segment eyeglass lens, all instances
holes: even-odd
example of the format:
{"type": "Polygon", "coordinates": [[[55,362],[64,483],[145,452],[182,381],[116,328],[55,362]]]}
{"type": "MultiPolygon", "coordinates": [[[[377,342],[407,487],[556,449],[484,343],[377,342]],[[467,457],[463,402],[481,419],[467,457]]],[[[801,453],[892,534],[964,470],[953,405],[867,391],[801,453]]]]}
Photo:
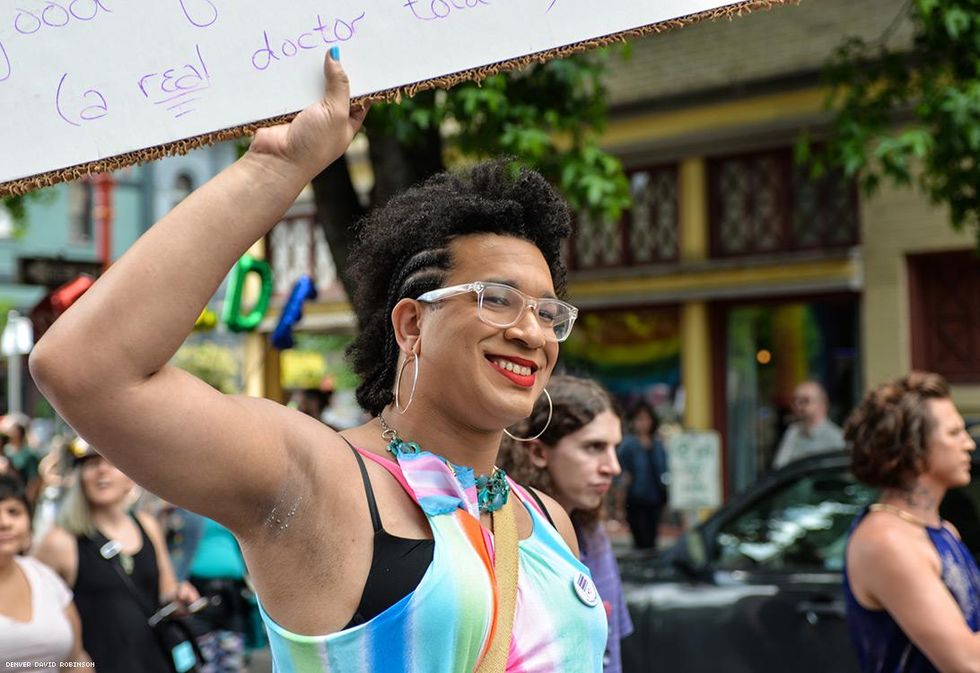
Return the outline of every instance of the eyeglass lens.
{"type": "MultiPolygon", "coordinates": [[[[500,327],[508,327],[518,322],[526,306],[524,297],[518,290],[502,285],[486,285],[483,290],[480,304],[481,318],[493,325],[500,327]]],[[[536,300],[535,316],[548,337],[562,342],[569,334],[572,322],[570,308],[557,300],[542,298],[536,300]]]]}

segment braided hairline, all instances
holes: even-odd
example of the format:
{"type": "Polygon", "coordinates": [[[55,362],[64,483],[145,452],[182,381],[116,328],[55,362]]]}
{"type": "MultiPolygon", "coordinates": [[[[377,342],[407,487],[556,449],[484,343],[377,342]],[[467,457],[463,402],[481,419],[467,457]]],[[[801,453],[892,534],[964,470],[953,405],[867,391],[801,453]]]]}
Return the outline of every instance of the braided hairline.
{"type": "MultiPolygon", "coordinates": [[[[422,250],[412,256],[395,278],[390,290],[383,310],[386,317],[391,315],[395,305],[403,298],[414,298],[443,284],[448,270],[451,266],[452,258],[450,251],[446,248],[422,250]]],[[[398,348],[393,326],[389,318],[381,321],[383,327],[384,356],[376,364],[356,394],[359,402],[370,414],[377,415],[394,399],[392,389],[396,376],[396,370],[398,359],[398,348]]]]}

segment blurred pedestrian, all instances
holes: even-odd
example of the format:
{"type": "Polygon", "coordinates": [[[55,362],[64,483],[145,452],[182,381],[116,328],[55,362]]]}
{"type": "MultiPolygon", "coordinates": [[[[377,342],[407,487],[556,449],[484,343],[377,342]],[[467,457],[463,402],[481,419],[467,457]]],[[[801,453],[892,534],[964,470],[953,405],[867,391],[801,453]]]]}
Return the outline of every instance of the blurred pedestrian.
{"type": "Polygon", "coordinates": [[[498,462],[517,482],[542,491],[556,500],[571,517],[580,550],[580,558],[589,570],[607,614],[609,629],[603,664],[604,673],[618,673],[621,669],[620,641],[634,631],[626,606],[617,564],[603,521],[605,497],[620,470],[616,449],[622,438],[621,423],[612,398],[602,386],[591,380],[569,376],[553,376],[549,385],[551,404],[546,399],[537,401],[530,417],[513,430],[516,436],[525,437],[533,435],[539,427],[546,430],[535,440],[523,442],[508,437],[504,439],[498,462]]]}
{"type": "Polygon", "coordinates": [[[782,437],[773,461],[773,468],[777,469],[813,454],[823,451],[844,449],[844,438],[841,428],[828,418],[828,401],[826,391],[820,383],[811,380],[804,382],[797,386],[793,393],[792,406],[795,419],[787,428],[782,437]]]}
{"type": "Polygon", "coordinates": [[[628,414],[628,425],[630,432],[623,440],[619,447],[619,459],[622,471],[617,490],[617,518],[625,518],[631,531],[635,547],[639,549],[656,549],[661,516],[669,500],[666,478],[668,466],[666,451],[662,440],[658,434],[659,419],[652,406],[645,402],[639,402],[628,414]]]}
{"type": "Polygon", "coordinates": [[[82,648],[80,619],[72,600],[72,593],[61,579],[47,566],[36,559],[24,555],[31,544],[31,509],[22,483],[17,475],[0,475],[0,670],[22,672],[33,671],[40,667],[56,668],[70,662],[92,662],[82,648]]]}
{"type": "Polygon", "coordinates": [[[184,519],[184,530],[200,530],[191,547],[186,545],[181,552],[188,554],[187,577],[203,598],[207,599],[207,605],[202,611],[195,613],[194,620],[202,631],[197,640],[206,662],[200,673],[239,673],[246,668],[246,635],[251,629],[252,605],[250,601],[250,592],[245,579],[247,571],[237,540],[229,530],[212,520],[181,509],[178,514],[184,519]]]}
{"type": "Polygon", "coordinates": [[[947,490],[968,485],[971,477],[971,455],[976,446],[951,398],[948,383],[939,375],[915,371],[907,376],[879,386],[867,394],[846,422],[845,435],[852,452],[852,471],[862,481],[881,490],[878,500],[857,518],[848,541],[844,579],[847,623],[863,672],[944,673],[980,670],[980,570],[954,527],[940,517],[939,507],[947,490]]]}
{"type": "Polygon", "coordinates": [[[25,413],[16,412],[5,415],[0,421],[0,435],[4,437],[3,454],[17,472],[26,486],[26,495],[33,506],[40,489],[39,468],[39,458],[34,448],[29,445],[28,438],[28,433],[30,426],[30,419],[25,413]]]}
{"type": "Polygon", "coordinates": [[[150,515],[130,512],[134,483],[82,440],[78,439],[70,444],[74,461],[73,474],[55,526],[50,530],[38,549],[37,557],[56,571],[73,590],[82,625],[84,647],[94,661],[99,673],[172,673],[171,664],[147,621],[151,610],[175,598],[189,604],[199,597],[192,586],[176,582],[159,525],[150,515]]]}

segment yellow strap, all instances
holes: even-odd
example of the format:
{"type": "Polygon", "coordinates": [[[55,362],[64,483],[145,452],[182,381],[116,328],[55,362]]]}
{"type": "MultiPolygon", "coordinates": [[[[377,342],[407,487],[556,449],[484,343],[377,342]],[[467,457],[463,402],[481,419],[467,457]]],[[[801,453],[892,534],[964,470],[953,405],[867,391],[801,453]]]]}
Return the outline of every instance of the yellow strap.
{"type": "Polygon", "coordinates": [[[518,572],[518,541],[516,521],[512,504],[516,495],[512,494],[501,508],[492,514],[495,556],[494,567],[497,581],[499,605],[497,627],[489,650],[477,668],[475,673],[504,673],[509,653],[515,609],[518,572]]]}

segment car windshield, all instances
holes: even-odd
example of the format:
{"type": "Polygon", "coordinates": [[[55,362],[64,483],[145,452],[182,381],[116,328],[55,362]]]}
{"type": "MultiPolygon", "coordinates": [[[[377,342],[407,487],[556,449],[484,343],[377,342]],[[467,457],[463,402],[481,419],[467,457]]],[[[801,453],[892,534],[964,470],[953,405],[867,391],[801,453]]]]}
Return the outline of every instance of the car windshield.
{"type": "Polygon", "coordinates": [[[721,528],[714,547],[716,566],[723,569],[745,569],[760,568],[798,570],[842,570],[844,550],[851,523],[857,514],[877,496],[876,490],[862,484],[846,471],[829,471],[825,470],[802,478],[765,495],[721,528]]]}

